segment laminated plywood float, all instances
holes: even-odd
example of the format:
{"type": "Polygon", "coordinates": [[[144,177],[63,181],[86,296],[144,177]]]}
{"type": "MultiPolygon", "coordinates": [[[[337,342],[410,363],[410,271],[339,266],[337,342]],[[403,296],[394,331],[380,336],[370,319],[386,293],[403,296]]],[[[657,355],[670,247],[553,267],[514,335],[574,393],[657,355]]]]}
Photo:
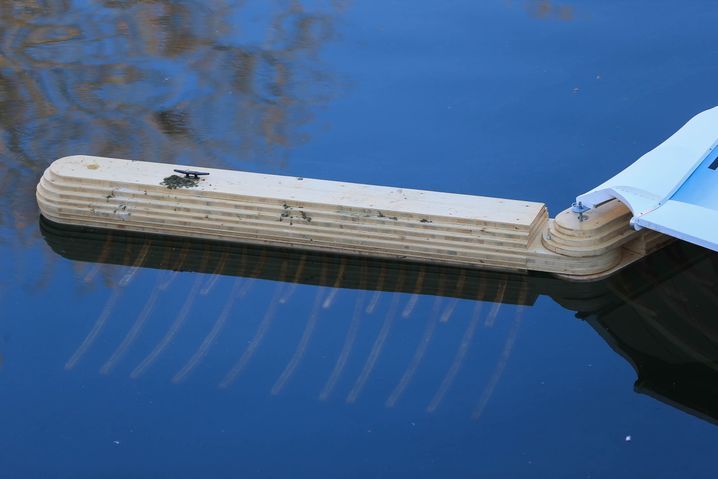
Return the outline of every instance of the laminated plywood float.
{"type": "Polygon", "coordinates": [[[50,221],[65,224],[264,245],[446,265],[518,272],[534,271],[551,273],[577,280],[592,280],[605,277],[668,243],[675,236],[718,251],[718,188],[714,188],[717,163],[715,147],[718,136],[718,107],[695,116],[681,130],[612,179],[578,198],[573,207],[550,219],[543,203],[243,172],[88,156],[70,156],[55,161],[47,168],[36,189],[40,211],[50,221]]]}

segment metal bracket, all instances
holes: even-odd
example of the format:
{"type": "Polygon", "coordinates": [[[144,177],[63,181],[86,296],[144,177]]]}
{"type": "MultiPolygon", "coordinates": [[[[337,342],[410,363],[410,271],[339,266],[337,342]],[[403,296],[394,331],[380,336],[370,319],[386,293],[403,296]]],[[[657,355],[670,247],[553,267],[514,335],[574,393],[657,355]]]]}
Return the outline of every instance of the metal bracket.
{"type": "Polygon", "coordinates": [[[584,205],[583,205],[581,201],[577,201],[579,202],[574,202],[571,207],[571,211],[578,214],[578,221],[583,222],[586,218],[587,217],[583,214],[591,209],[591,208],[584,205]]]}
{"type": "Polygon", "coordinates": [[[186,179],[187,178],[193,177],[197,179],[198,179],[200,175],[209,175],[209,172],[204,172],[192,170],[176,169],[172,171],[182,174],[184,174],[186,179]]]}

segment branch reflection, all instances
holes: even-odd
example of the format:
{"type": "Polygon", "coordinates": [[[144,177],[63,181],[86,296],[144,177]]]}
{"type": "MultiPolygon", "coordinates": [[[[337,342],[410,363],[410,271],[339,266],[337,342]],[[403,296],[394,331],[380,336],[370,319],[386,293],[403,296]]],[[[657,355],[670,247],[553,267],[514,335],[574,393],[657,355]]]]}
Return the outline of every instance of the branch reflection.
{"type": "Polygon", "coordinates": [[[92,2],[44,1],[0,2],[0,164],[5,170],[0,178],[0,241],[27,243],[35,238],[36,203],[33,194],[39,175],[55,158],[78,153],[176,163],[184,162],[236,168],[248,162],[264,162],[263,169],[278,169],[286,165],[288,149],[307,140],[307,129],[316,108],[335,98],[338,80],[322,61],[320,51],[334,36],[334,22],[345,6],[341,2],[309,3],[303,1],[243,3],[229,0],[176,2],[172,0],[96,0],[92,2]]]}

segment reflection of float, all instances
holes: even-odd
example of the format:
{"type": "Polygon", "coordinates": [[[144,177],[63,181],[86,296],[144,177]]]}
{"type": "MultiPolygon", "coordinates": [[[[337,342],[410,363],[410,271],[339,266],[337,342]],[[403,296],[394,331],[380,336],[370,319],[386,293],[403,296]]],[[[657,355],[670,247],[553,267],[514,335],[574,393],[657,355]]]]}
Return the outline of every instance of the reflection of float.
{"type": "Polygon", "coordinates": [[[695,117],[670,138],[609,181],[577,199],[573,207],[550,221],[543,203],[223,170],[175,168],[159,163],[86,156],[62,157],[47,168],[37,188],[37,201],[44,216],[59,223],[285,247],[307,250],[518,272],[533,271],[553,273],[579,280],[593,280],[607,276],[668,243],[675,236],[718,251],[718,190],[715,186],[716,159],[714,125],[718,119],[718,107],[695,117]],[[171,172],[186,172],[184,179],[171,172]]]}
{"type": "Polygon", "coordinates": [[[718,277],[718,255],[696,246],[685,243],[678,243],[652,256],[604,283],[609,294],[603,296],[602,303],[591,308],[577,307],[577,316],[591,325],[615,351],[624,357],[635,368],[638,378],[635,385],[636,391],[653,397],[702,418],[718,424],[718,326],[715,320],[717,302],[714,290],[718,277]]]}
{"type": "MultiPolygon", "coordinates": [[[[630,362],[639,374],[635,389],[710,421],[718,421],[718,333],[715,326],[715,300],[712,289],[718,279],[718,255],[686,243],[678,242],[636,263],[607,279],[591,283],[564,281],[548,275],[518,274],[323,254],[282,249],[59,225],[41,218],[41,228],[46,240],[54,251],[72,260],[130,266],[127,276],[140,267],[207,273],[198,277],[189,295],[199,295],[219,275],[277,280],[279,286],[254,340],[228,372],[220,386],[230,386],[259,346],[276,306],[287,301],[296,284],[310,284],[329,288],[319,288],[317,304],[331,297],[336,288],[348,288],[375,293],[363,295],[362,313],[372,307],[373,295],[381,291],[411,293],[404,309],[409,309],[417,296],[463,299],[500,304],[530,306],[542,295],[548,296],[590,324],[610,346],[630,362]]],[[[472,319],[457,353],[459,359],[472,340],[472,319]]],[[[156,357],[153,353],[131,373],[138,378],[156,357]]],[[[447,388],[442,384],[427,409],[435,409],[447,388]]],[[[319,397],[326,398],[334,384],[331,377],[319,397]]],[[[183,305],[175,322],[186,319],[187,309],[183,305]]],[[[496,308],[491,307],[486,321],[495,316],[496,308]]],[[[448,386],[453,378],[451,369],[445,379],[448,386]]],[[[450,314],[451,301],[443,314],[450,314]]],[[[396,307],[396,316],[406,312],[396,307]]],[[[383,345],[380,333],[377,343],[383,345]]],[[[162,342],[155,349],[162,351],[162,342]]],[[[279,380],[275,388],[282,389],[279,380]]]]}

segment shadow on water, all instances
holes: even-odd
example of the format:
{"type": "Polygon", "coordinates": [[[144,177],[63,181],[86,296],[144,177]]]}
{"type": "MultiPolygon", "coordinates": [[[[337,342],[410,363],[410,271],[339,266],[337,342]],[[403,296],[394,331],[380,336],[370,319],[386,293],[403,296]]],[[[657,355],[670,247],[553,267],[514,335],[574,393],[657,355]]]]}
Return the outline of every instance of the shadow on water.
{"type": "MultiPolygon", "coordinates": [[[[718,254],[679,241],[610,278],[593,283],[574,283],[543,275],[523,275],[378,260],[252,246],[155,236],[59,225],[40,218],[40,228],[48,244],[56,253],[74,261],[122,265],[129,271],[139,267],[173,271],[180,270],[212,275],[236,276],[236,284],[221,313],[197,351],[172,380],[183,379],[205,354],[229,316],[233,301],[240,299],[247,283],[257,279],[277,281],[272,300],[253,338],[234,366],[230,364],[220,387],[230,387],[245,369],[269,328],[287,288],[300,284],[318,286],[302,335],[270,392],[280,394],[311,345],[311,339],[327,297],[348,289],[359,290],[347,328],[344,344],[325,384],[317,393],[319,399],[328,400],[344,370],[360,325],[369,319],[364,305],[370,293],[379,291],[390,292],[389,307],[367,356],[361,363],[345,400],[354,403],[367,383],[401,309],[400,300],[416,303],[417,298],[433,298],[429,314],[421,328],[415,351],[385,402],[392,407],[415,375],[421,374],[422,358],[437,326],[447,313],[442,303],[465,299],[476,303],[456,348],[446,362],[450,365],[433,396],[427,399],[427,411],[434,412],[449,393],[480,325],[488,328],[495,324],[501,305],[513,305],[514,312],[503,318],[511,323],[495,367],[472,413],[477,419],[489,401],[510,356],[525,307],[531,307],[542,295],[573,311],[634,367],[638,377],[634,389],[714,423],[718,423],[718,330],[715,325],[716,300],[711,290],[718,280],[718,254]]],[[[149,356],[151,362],[171,342],[188,313],[194,293],[190,293],[174,324],[149,356]]],[[[71,369],[98,333],[96,324],[65,367],[71,369]]],[[[122,287],[121,281],[115,285],[107,304],[100,312],[98,322],[105,323],[122,287]]],[[[130,375],[137,378],[146,367],[147,358],[130,375]]],[[[197,278],[191,291],[199,289],[197,278]]]]}

